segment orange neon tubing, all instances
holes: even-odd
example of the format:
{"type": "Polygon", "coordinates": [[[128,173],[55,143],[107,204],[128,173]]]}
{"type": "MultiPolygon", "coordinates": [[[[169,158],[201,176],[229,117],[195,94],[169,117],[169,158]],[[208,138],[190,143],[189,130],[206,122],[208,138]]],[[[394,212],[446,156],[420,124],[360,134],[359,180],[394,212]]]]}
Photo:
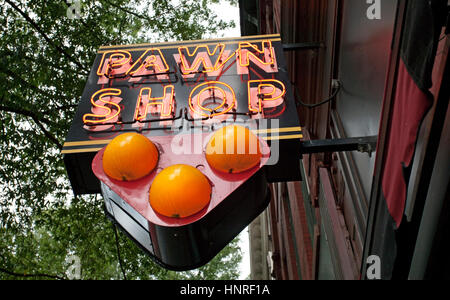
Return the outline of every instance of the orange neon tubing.
{"type": "Polygon", "coordinates": [[[97,75],[99,76],[110,75],[107,73],[108,74],[101,73],[101,69],[103,65],[104,60],[107,54],[112,53],[114,53],[109,57],[110,59],[115,56],[119,56],[121,57],[119,61],[111,63],[111,67],[114,68],[119,66],[124,65],[131,61],[131,54],[129,51],[123,50],[109,50],[111,51],[106,51],[103,55],[101,60],[97,71],[97,75]],[[128,55],[128,58],[124,58],[127,57],[124,55],[128,55]]]}
{"type": "Polygon", "coordinates": [[[213,110],[214,109],[206,108],[208,107],[203,107],[200,102],[200,95],[206,90],[217,89],[221,91],[223,96],[223,100],[221,104],[217,107],[214,110],[220,109],[221,108],[225,105],[226,101],[226,93],[222,88],[215,86],[209,86],[202,89],[197,96],[197,103],[200,108],[208,111],[213,112],[213,110]]]}
{"type": "Polygon", "coordinates": [[[154,65],[159,71],[161,73],[165,73],[169,71],[169,67],[160,49],[158,48],[150,48],[145,51],[126,73],[126,75],[132,75],[138,71],[144,66],[147,70],[150,65],[154,65]],[[156,55],[153,54],[153,50],[159,52],[159,55],[161,58],[165,68],[160,70],[160,66],[156,63],[156,55]],[[152,51],[152,55],[150,55],[150,61],[146,62],[143,59],[147,54],[150,51],[152,51]],[[139,63],[141,63],[141,64],[137,70],[133,71],[132,72],[133,68],[139,63]]]}
{"type": "Polygon", "coordinates": [[[252,80],[248,81],[248,107],[250,111],[255,112],[261,112],[262,110],[262,103],[261,99],[258,98],[258,109],[253,109],[251,106],[251,83],[255,83],[259,82],[258,89],[258,94],[261,94],[261,87],[266,86],[271,87],[273,88],[271,93],[267,94],[262,94],[265,96],[271,96],[275,94],[276,88],[273,84],[262,83],[260,82],[265,82],[278,83],[282,88],[282,92],[279,96],[265,100],[263,101],[273,101],[278,99],[284,97],[286,93],[286,89],[284,84],[280,81],[275,79],[261,79],[259,80],[252,80]]]}
{"type": "Polygon", "coordinates": [[[135,117],[136,120],[140,121],[146,117],[148,112],[148,109],[149,105],[159,105],[163,106],[164,104],[163,100],[166,96],[167,92],[166,90],[171,87],[171,92],[170,113],[166,114],[165,115],[163,111],[161,108],[161,113],[160,113],[162,117],[166,117],[170,116],[173,109],[173,103],[175,87],[172,85],[168,85],[164,87],[164,93],[162,97],[150,97],[151,95],[152,89],[150,88],[142,88],[140,91],[136,108],[135,117]],[[140,117],[138,116],[139,112],[139,107],[141,103],[142,98],[142,94],[144,90],[148,90],[149,92],[149,101],[146,106],[145,110],[144,115],[140,117]],[[152,100],[160,100],[162,101],[150,101],[152,100]]]}
{"type": "MultiPolygon", "coordinates": [[[[208,46],[206,45],[200,45],[196,46],[195,50],[191,54],[189,50],[186,46],[178,47],[178,51],[180,55],[180,59],[184,69],[183,74],[186,75],[196,70],[198,70],[200,64],[202,61],[204,68],[205,66],[206,71],[203,71],[203,73],[216,71],[218,69],[218,65],[220,60],[223,55],[225,48],[225,44],[221,43],[220,43],[215,47],[213,52],[210,51],[208,46]],[[194,60],[195,64],[190,68],[187,67],[183,58],[184,56],[181,50],[184,49],[186,50],[188,56],[191,57],[195,55],[200,47],[204,48],[208,51],[207,52],[210,57],[216,54],[217,51],[220,46],[221,49],[219,55],[213,68],[212,69],[206,66],[206,63],[203,57],[201,57],[197,60],[194,60]]],[[[220,65],[222,65],[231,58],[229,57],[226,61],[221,63],[220,65]]]]}
{"type": "Polygon", "coordinates": [[[248,42],[239,42],[239,47],[237,51],[241,54],[239,58],[239,63],[241,67],[248,67],[250,64],[249,54],[253,55],[253,56],[263,64],[266,65],[270,65],[274,64],[274,53],[271,41],[269,40],[265,40],[267,41],[262,41],[262,50],[259,50],[258,47],[248,42]],[[263,46],[268,42],[270,51],[271,61],[267,63],[263,61],[253,53],[248,51],[246,57],[246,62],[244,65],[242,62],[242,51],[243,45],[247,45],[243,47],[249,48],[247,47],[250,47],[254,49],[254,50],[261,54],[265,54],[265,48],[267,48],[263,46]]]}
{"type": "MultiPolygon", "coordinates": [[[[236,97],[234,91],[231,86],[225,83],[217,81],[209,81],[196,86],[191,92],[188,99],[189,106],[191,110],[192,111],[203,116],[210,117],[212,117],[224,114],[230,111],[235,105],[236,101],[236,97]],[[231,91],[233,99],[233,103],[225,110],[219,113],[208,115],[202,112],[199,112],[195,110],[192,104],[192,97],[195,91],[199,88],[204,85],[208,85],[209,84],[220,84],[225,86],[231,91]]],[[[207,89],[213,88],[212,86],[208,87],[201,90],[197,97],[198,101],[201,94],[201,93],[207,89]]],[[[224,97],[223,103],[217,108],[220,108],[225,105],[226,101],[226,97],[224,97]]],[[[212,112],[213,110],[207,108],[205,109],[212,112]]],[[[218,88],[220,89],[226,94],[222,89],[218,87],[214,87],[214,88],[218,88]]],[[[198,105],[202,108],[205,108],[200,105],[198,105]]]]}
{"type": "Polygon", "coordinates": [[[95,124],[100,123],[104,123],[114,118],[120,114],[121,110],[120,106],[117,104],[113,102],[104,101],[102,98],[106,96],[118,96],[122,93],[120,89],[112,88],[105,88],[107,89],[102,89],[98,91],[93,94],[90,100],[93,106],[104,109],[108,111],[108,113],[103,115],[89,114],[87,114],[83,115],[83,122],[84,124],[93,123],[95,124]],[[98,118],[105,117],[111,114],[113,112],[112,111],[109,107],[96,104],[94,100],[96,96],[101,93],[102,93],[99,98],[99,100],[107,104],[111,104],[117,108],[117,112],[111,116],[105,119],[101,120],[86,120],[88,116],[89,117],[98,118]]]}

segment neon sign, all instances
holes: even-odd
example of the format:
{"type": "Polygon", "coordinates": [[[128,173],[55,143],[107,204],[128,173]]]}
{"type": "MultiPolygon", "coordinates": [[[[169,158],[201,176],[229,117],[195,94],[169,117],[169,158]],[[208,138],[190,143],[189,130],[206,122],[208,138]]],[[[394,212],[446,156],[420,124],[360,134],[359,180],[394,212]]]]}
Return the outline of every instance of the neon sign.
{"type": "MultiPolygon", "coordinates": [[[[239,75],[248,74],[250,69],[258,69],[262,73],[270,74],[278,72],[277,65],[277,58],[271,40],[262,40],[259,45],[246,41],[238,43],[234,51],[223,43],[209,44],[201,44],[189,46],[179,46],[171,57],[164,54],[161,48],[151,47],[147,48],[138,56],[131,50],[116,49],[103,51],[96,73],[98,77],[97,84],[101,86],[118,84],[124,82],[130,85],[141,83],[143,78],[153,76],[155,85],[159,83],[163,97],[152,97],[155,87],[139,87],[139,92],[135,99],[127,99],[126,105],[134,100],[136,109],[133,120],[125,120],[125,124],[145,121],[149,111],[153,116],[158,114],[160,119],[166,119],[174,114],[174,109],[177,105],[175,98],[177,88],[170,81],[170,74],[179,74],[184,80],[197,78],[188,94],[187,108],[190,116],[211,119],[204,123],[210,123],[212,119],[218,121],[222,121],[228,118],[227,114],[237,111],[239,104],[233,87],[220,79],[231,74],[239,75]],[[218,103],[205,105],[211,98],[213,103],[218,103]],[[235,71],[229,68],[235,64],[235,71]],[[227,64],[227,72],[222,71],[227,64]],[[171,71],[170,64],[174,66],[171,71]],[[211,77],[216,77],[214,81],[211,77]]],[[[117,96],[121,94],[121,89],[115,88],[104,88],[95,92],[91,100],[92,107],[91,112],[83,115],[84,129],[92,131],[108,130],[112,126],[98,126],[118,122],[121,109],[117,101],[105,100],[107,96],[117,96]],[[103,110],[103,115],[98,110],[103,110]],[[98,96],[98,100],[93,99],[98,96]]],[[[247,78],[248,88],[248,114],[262,114],[265,108],[271,108],[282,105],[286,91],[284,84],[280,81],[275,79],[266,79],[256,80],[247,78]],[[256,88],[251,85],[258,83],[256,88]]],[[[132,127],[143,127],[137,124],[132,127]]]]}
{"type": "MultiPolygon", "coordinates": [[[[76,113],[62,150],[69,165],[68,170],[78,169],[72,173],[74,178],[83,177],[83,170],[90,169],[89,156],[101,149],[113,138],[122,132],[137,131],[149,136],[159,136],[176,135],[187,129],[197,132],[212,131],[223,122],[248,122],[259,124],[268,119],[278,119],[277,127],[260,131],[267,141],[280,141],[281,149],[296,144],[301,132],[296,105],[288,85],[289,79],[283,53],[280,35],[271,35],[151,44],[104,46],[100,48],[96,56],[76,113]]],[[[74,190],[90,191],[85,185],[95,179],[79,179],[79,184],[74,184],[74,190]]],[[[98,190],[97,184],[92,190],[98,190]]],[[[286,174],[284,169],[280,174],[286,174]]]]}
{"type": "MultiPolygon", "coordinates": [[[[261,212],[266,208],[270,200],[267,182],[300,180],[299,160],[301,132],[295,102],[287,84],[289,80],[279,35],[259,36],[150,44],[109,46],[101,47],[95,59],[76,113],[62,150],[68,175],[75,194],[103,193],[107,214],[156,260],[166,267],[180,270],[200,266],[208,261],[261,212]],[[149,197],[157,174],[176,164],[184,164],[204,175],[208,184],[208,204],[194,214],[179,217],[179,212],[164,213],[153,208],[149,197]],[[121,136],[146,136],[153,144],[157,167],[145,177],[127,182],[114,179],[104,173],[105,147],[119,135],[128,131],[140,132],[121,136]],[[207,157],[208,142],[215,131],[217,139],[213,139],[214,147],[225,142],[228,150],[229,141],[238,141],[243,138],[252,157],[252,148],[259,153],[251,169],[243,168],[246,162],[235,153],[236,164],[225,168],[213,167],[207,157]],[[220,126],[238,123],[233,128],[249,127],[222,141],[220,126]],[[246,132],[251,133],[253,142],[248,141],[246,132]],[[205,234],[191,235],[192,231],[205,234]],[[173,239],[179,233],[180,239],[173,239]]],[[[114,154],[124,154],[135,161],[131,165],[135,168],[147,154],[132,153],[125,149],[113,149],[114,154]]],[[[170,184],[164,184],[169,193],[173,188],[170,184]]],[[[166,197],[172,203],[173,194],[166,197]]]]}

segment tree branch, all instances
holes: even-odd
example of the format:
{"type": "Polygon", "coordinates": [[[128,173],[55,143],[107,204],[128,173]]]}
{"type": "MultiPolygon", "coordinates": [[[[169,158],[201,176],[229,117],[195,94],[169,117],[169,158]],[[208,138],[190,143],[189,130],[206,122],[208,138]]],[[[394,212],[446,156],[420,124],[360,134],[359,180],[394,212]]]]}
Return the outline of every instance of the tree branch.
{"type": "Polygon", "coordinates": [[[85,68],[75,59],[68,53],[62,48],[54,43],[30,17],[25,13],[15,4],[9,0],[4,0],[12,7],[36,30],[45,40],[48,44],[52,46],[59,52],[69,60],[78,66],[79,68],[88,72],[89,70],[85,68]]]}
{"type": "MultiPolygon", "coordinates": [[[[29,87],[33,90],[39,93],[52,99],[56,97],[48,92],[42,90],[38,87],[30,83],[21,77],[10,70],[6,70],[0,66],[0,72],[1,72],[14,78],[19,81],[24,85],[29,87]]],[[[39,120],[47,124],[55,124],[55,123],[29,110],[12,108],[13,107],[0,106],[0,110],[8,111],[17,113],[29,116],[35,116],[39,118],[39,120]]],[[[68,104],[66,105],[60,105],[48,110],[42,111],[41,110],[40,114],[47,114],[55,110],[55,109],[59,110],[63,110],[75,108],[79,105],[75,104],[68,104]]],[[[64,98],[58,98],[64,102],[67,100],[64,98]]],[[[4,99],[4,93],[0,102],[1,103],[4,99]]]]}
{"type": "Polygon", "coordinates": [[[24,79],[20,76],[13,72],[0,66],[0,72],[4,73],[4,74],[12,77],[17,80],[22,84],[41,94],[50,98],[54,98],[55,96],[47,92],[42,90],[38,87],[30,83],[24,79]]]}
{"type": "Polygon", "coordinates": [[[58,148],[58,149],[62,150],[62,144],[45,128],[41,122],[43,122],[49,125],[54,124],[56,124],[55,123],[41,116],[40,116],[33,112],[28,110],[22,109],[1,105],[0,106],[0,111],[3,111],[15,113],[19,114],[32,118],[33,120],[38,126],[47,138],[51,140],[58,148]]]}
{"type": "Polygon", "coordinates": [[[23,115],[29,117],[38,119],[39,121],[49,125],[55,125],[56,123],[42,116],[41,116],[34,112],[29,110],[16,108],[8,106],[2,105],[0,105],[0,110],[3,111],[10,112],[23,115]]]}
{"type": "MultiPolygon", "coordinates": [[[[44,62],[37,59],[33,57],[27,56],[25,54],[21,53],[17,53],[8,49],[5,49],[1,51],[0,50],[1,56],[7,55],[13,58],[18,59],[25,59],[29,61],[33,62],[39,65],[45,64],[53,68],[53,69],[61,71],[66,72],[67,70],[59,66],[58,66],[51,62],[47,60],[44,62]]],[[[77,74],[83,76],[88,76],[89,72],[84,71],[84,69],[82,70],[78,70],[74,72],[77,74]]],[[[75,71],[71,71],[69,72],[73,72],[75,71]]]]}
{"type": "Polygon", "coordinates": [[[0,272],[13,276],[18,277],[42,277],[61,280],[66,280],[67,278],[55,275],[51,275],[42,273],[30,274],[23,274],[9,271],[5,269],[1,268],[0,267],[0,272]]]}
{"type": "Polygon", "coordinates": [[[119,263],[124,279],[127,280],[126,274],[121,260],[120,250],[119,246],[117,230],[115,224],[113,223],[112,225],[114,230],[116,246],[118,258],[119,263]]]}
{"type": "Polygon", "coordinates": [[[37,124],[47,138],[51,140],[58,148],[60,150],[62,150],[63,146],[62,145],[40,122],[36,117],[32,117],[33,121],[37,124]]]}
{"type": "Polygon", "coordinates": [[[144,19],[150,22],[154,22],[154,20],[153,20],[147,16],[140,14],[137,13],[127,9],[108,0],[101,0],[101,2],[104,2],[125,12],[125,13],[130,14],[141,19],[144,19]]]}
{"type": "Polygon", "coordinates": [[[66,110],[74,108],[76,108],[79,106],[76,104],[67,104],[69,105],[58,106],[54,108],[47,110],[41,111],[42,114],[47,114],[55,110],[55,109],[58,110],[66,110]]]}
{"type": "MultiPolygon", "coordinates": [[[[85,28],[89,29],[89,27],[86,23],[85,21],[80,18],[77,20],[80,21],[83,25],[85,28]]],[[[98,36],[94,34],[95,35],[92,35],[99,43],[101,46],[103,43],[103,41],[99,38],[98,37],[98,36]]],[[[69,9],[71,6],[72,5],[65,0],[64,2],[69,9]]]]}

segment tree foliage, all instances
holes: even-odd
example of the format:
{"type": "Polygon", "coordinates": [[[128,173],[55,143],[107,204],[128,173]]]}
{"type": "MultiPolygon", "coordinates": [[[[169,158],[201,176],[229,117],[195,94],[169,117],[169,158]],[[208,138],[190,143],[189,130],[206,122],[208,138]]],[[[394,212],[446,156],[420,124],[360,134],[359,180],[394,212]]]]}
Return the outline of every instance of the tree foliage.
{"type": "Polygon", "coordinates": [[[232,279],[237,277],[237,266],[241,256],[236,240],[226,248],[209,264],[197,270],[178,273],[167,271],[157,266],[120,232],[115,236],[113,224],[105,218],[102,208],[102,199],[93,196],[73,197],[60,152],[97,50],[102,45],[125,44],[174,40],[198,39],[215,35],[218,31],[234,26],[233,22],[222,21],[210,8],[210,4],[219,0],[181,0],[177,1],[161,0],[146,1],[130,0],[115,0],[81,1],[80,18],[69,19],[67,13],[74,1],[46,0],[0,0],[0,226],[0,278],[66,278],[67,256],[74,253],[81,258],[83,279],[166,279],[203,278],[232,279]],[[117,258],[120,253],[121,265],[117,258]]]}

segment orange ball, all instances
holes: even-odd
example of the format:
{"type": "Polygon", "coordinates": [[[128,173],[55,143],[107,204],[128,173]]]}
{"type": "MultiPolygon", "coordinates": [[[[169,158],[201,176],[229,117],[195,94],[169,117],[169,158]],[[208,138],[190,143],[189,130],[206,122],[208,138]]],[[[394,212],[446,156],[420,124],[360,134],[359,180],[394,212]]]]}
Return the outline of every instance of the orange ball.
{"type": "Polygon", "coordinates": [[[157,165],[159,155],[156,147],[153,142],[143,135],[136,133],[125,133],[116,137],[107,145],[103,155],[103,169],[108,176],[115,179],[123,181],[130,181],[139,179],[149,174],[157,165]]]}
{"type": "Polygon", "coordinates": [[[246,127],[235,125],[231,125],[222,128],[216,131],[209,141],[206,148],[206,158],[210,166],[217,170],[228,173],[239,173],[250,169],[256,166],[260,161],[262,156],[259,138],[246,127]]]}
{"type": "Polygon", "coordinates": [[[150,188],[149,197],[149,201],[152,208],[160,214],[168,217],[179,218],[190,216],[202,210],[210,202],[212,189],[208,180],[204,174],[196,168],[188,165],[179,164],[168,167],[161,171],[155,178],[150,188]]]}

